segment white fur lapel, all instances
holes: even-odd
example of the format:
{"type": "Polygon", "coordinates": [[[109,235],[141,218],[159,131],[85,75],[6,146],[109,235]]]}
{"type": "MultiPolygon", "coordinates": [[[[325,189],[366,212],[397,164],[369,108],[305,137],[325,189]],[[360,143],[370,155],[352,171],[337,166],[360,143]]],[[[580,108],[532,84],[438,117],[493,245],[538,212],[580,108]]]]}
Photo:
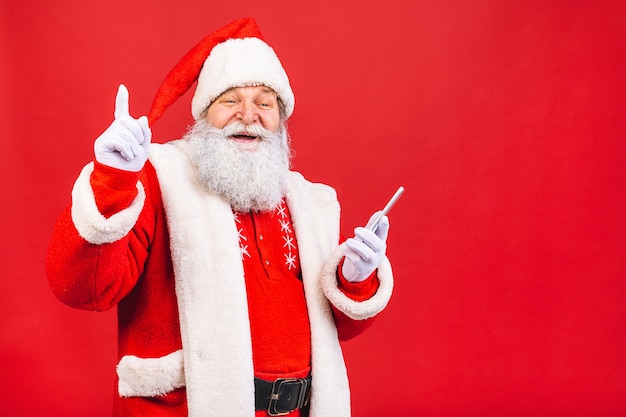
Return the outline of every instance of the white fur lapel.
{"type": "Polygon", "coordinates": [[[221,199],[206,192],[195,182],[191,164],[182,149],[187,144],[181,140],[169,144],[152,146],[151,151],[151,162],[155,165],[162,191],[164,205],[168,222],[178,301],[189,413],[190,417],[221,416],[254,416],[254,390],[251,340],[244,277],[233,214],[228,204],[221,199]]]}
{"type": "Polygon", "coordinates": [[[322,268],[336,246],[339,238],[339,225],[340,209],[334,190],[327,186],[308,182],[297,173],[290,178],[286,195],[298,243],[305,292],[311,328],[313,386],[311,400],[311,417],[330,416],[337,417],[350,416],[350,397],[347,373],[329,303],[322,292],[320,282],[322,268]]]}

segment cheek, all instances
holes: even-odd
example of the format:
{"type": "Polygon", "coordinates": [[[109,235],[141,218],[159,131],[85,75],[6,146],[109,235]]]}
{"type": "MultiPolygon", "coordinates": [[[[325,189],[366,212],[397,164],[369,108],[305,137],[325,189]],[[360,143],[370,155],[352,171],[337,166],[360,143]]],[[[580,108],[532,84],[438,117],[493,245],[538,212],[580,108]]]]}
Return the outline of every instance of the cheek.
{"type": "Polygon", "coordinates": [[[263,119],[263,127],[274,132],[276,132],[278,129],[280,125],[280,117],[279,113],[275,113],[277,114],[266,115],[263,119]]]}
{"type": "Polygon", "coordinates": [[[206,117],[206,121],[211,125],[215,127],[220,129],[225,127],[228,123],[232,117],[232,112],[222,111],[209,111],[206,117]]]}

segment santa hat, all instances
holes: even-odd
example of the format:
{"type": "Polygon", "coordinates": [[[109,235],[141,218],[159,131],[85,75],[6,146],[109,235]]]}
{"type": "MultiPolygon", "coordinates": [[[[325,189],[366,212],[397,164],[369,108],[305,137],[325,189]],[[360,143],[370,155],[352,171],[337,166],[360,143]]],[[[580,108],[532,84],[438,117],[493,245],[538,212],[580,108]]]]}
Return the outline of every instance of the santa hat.
{"type": "Polygon", "coordinates": [[[233,22],[207,36],[189,51],[176,65],[165,78],[158,90],[148,116],[151,125],[162,116],[166,109],[188,90],[196,80],[198,81],[191,108],[194,119],[199,120],[208,106],[220,95],[227,90],[234,87],[264,85],[274,90],[283,104],[286,118],[293,113],[295,101],[288,77],[275,52],[264,40],[256,23],[252,18],[245,18],[233,22]]]}

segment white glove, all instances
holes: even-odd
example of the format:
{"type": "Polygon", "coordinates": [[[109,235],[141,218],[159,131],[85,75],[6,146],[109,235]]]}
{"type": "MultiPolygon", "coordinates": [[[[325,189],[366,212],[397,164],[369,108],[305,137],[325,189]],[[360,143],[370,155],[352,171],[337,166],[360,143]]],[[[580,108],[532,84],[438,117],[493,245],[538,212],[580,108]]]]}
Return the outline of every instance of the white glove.
{"type": "Polygon", "coordinates": [[[114,121],[96,140],[94,144],[95,159],[102,164],[122,170],[136,172],[140,171],[147,160],[152,133],[149,127],[147,117],[143,116],[138,119],[132,118],[129,113],[129,94],[127,89],[122,83],[119,87],[116,97],[115,104],[114,121]]]}
{"type": "Polygon", "coordinates": [[[345,258],[342,269],[342,273],[345,279],[351,282],[361,282],[368,278],[380,264],[384,258],[386,250],[386,242],[389,226],[389,222],[387,216],[383,216],[380,220],[377,228],[373,231],[369,230],[370,225],[376,220],[380,213],[380,210],[371,216],[366,227],[357,227],[355,230],[355,237],[351,238],[346,241],[347,248],[345,252],[345,258]]]}

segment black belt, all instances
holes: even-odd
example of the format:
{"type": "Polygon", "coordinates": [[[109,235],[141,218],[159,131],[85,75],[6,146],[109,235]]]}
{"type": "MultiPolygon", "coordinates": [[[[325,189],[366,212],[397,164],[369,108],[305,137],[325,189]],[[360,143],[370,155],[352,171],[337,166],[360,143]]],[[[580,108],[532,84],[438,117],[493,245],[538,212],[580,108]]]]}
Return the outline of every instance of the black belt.
{"type": "Polygon", "coordinates": [[[280,378],[273,381],[268,381],[256,378],[254,379],[255,385],[255,400],[256,410],[267,410],[270,416],[276,416],[285,415],[297,409],[308,408],[311,390],[311,375],[306,378],[280,378]]]}

